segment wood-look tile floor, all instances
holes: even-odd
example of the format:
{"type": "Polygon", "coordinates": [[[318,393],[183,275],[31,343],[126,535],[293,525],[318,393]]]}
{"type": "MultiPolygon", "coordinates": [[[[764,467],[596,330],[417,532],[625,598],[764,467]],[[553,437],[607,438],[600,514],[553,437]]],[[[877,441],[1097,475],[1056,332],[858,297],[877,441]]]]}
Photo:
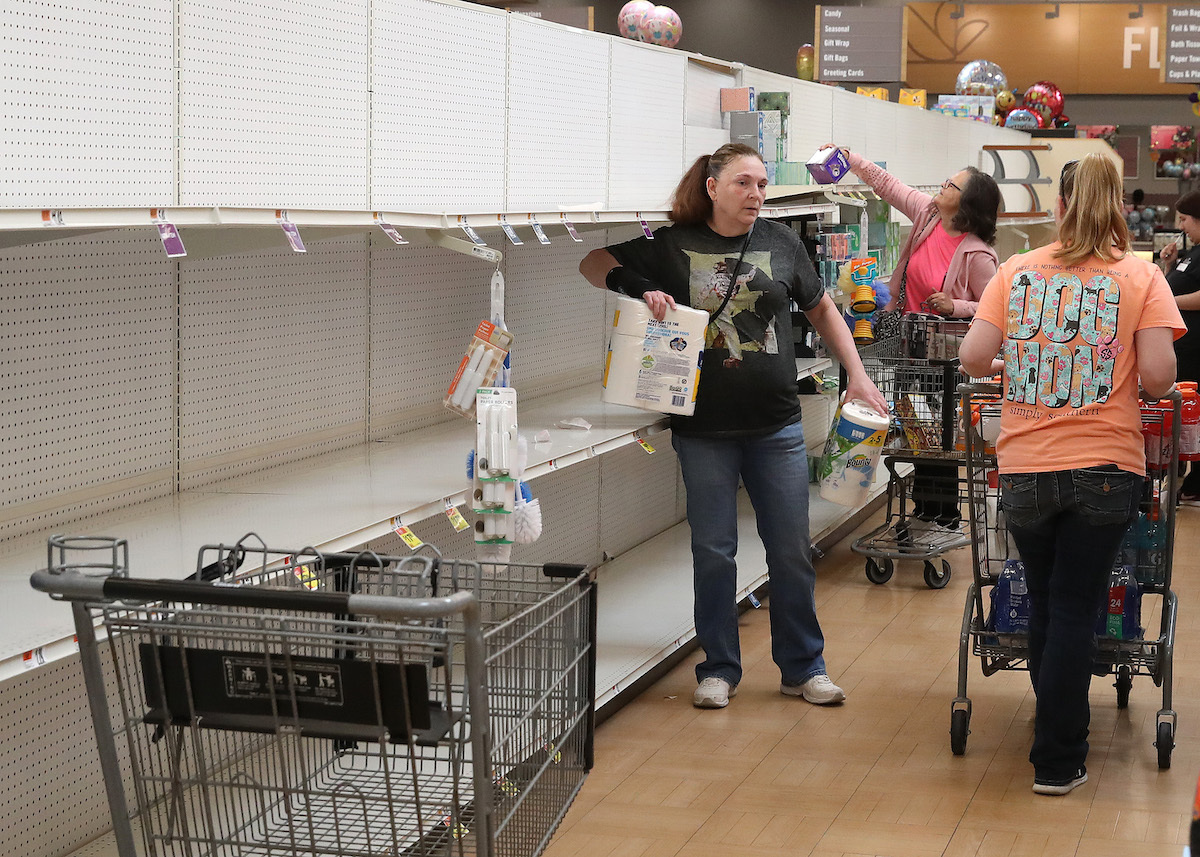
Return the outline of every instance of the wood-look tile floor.
{"type": "MultiPolygon", "coordinates": [[[[880,587],[869,582],[849,537],[818,562],[818,599],[830,674],[849,694],[841,706],[820,707],[778,694],[779,673],[770,658],[767,609],[747,611],[740,622],[745,676],[736,697],[723,711],[692,708],[696,656],[683,663],[602,724],[596,734],[596,766],[549,848],[546,857],[1030,857],[1179,857],[1187,840],[1192,802],[1200,767],[1200,578],[1200,508],[1181,508],[1178,519],[1173,587],[1179,599],[1172,695],[1179,726],[1170,770],[1159,770],[1153,732],[1164,693],[1147,677],[1135,678],[1127,709],[1118,709],[1111,678],[1093,680],[1089,782],[1063,798],[1034,795],[1027,755],[1032,734],[1033,698],[1026,672],[1004,671],[985,678],[976,657],[970,659],[967,689],[973,708],[966,754],[956,758],[949,747],[950,705],[957,692],[960,632],[966,591],[971,578],[969,552],[950,554],[954,576],[941,592],[927,589],[918,563],[900,563],[892,580],[880,587]]],[[[1157,612],[1144,617],[1144,625],[1157,629],[1157,612]]]]}

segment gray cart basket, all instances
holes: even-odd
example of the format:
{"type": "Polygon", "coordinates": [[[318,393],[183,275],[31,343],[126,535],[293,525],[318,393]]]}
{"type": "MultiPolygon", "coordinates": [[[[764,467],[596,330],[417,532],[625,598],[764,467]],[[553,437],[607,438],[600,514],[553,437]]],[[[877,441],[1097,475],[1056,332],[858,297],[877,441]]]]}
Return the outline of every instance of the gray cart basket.
{"type": "Polygon", "coordinates": [[[53,537],[47,569],[33,574],[32,586],[71,603],[119,852],[124,857],[259,855],[534,857],[543,851],[593,765],[596,587],[581,565],[474,564],[433,558],[270,550],[248,537],[236,545],[201,548],[196,573],[188,581],[128,578],[128,547],[122,539],[53,537]]]}

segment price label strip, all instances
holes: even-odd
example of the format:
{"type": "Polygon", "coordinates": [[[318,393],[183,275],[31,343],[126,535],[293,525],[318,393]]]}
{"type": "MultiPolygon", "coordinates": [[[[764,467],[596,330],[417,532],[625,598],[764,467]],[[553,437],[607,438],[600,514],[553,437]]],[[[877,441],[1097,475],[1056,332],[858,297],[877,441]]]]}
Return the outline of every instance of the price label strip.
{"type": "Polygon", "coordinates": [[[653,232],[645,218],[641,214],[639,211],[634,214],[642,228],[644,235],[649,239],[653,240],[654,237],[653,232]]]}
{"type": "Polygon", "coordinates": [[[152,219],[157,227],[166,255],[170,258],[183,257],[187,255],[183,241],[176,228],[168,219],[165,209],[157,208],[150,209],[152,219]]]}
{"type": "Polygon", "coordinates": [[[276,221],[282,228],[293,251],[303,253],[307,251],[298,230],[297,226],[288,219],[287,211],[282,210],[276,210],[276,221]]]}
{"type": "Polygon", "coordinates": [[[400,245],[408,244],[409,242],[405,240],[395,227],[383,220],[380,212],[374,212],[374,221],[382,230],[395,244],[400,245]]]}
{"type": "Polygon", "coordinates": [[[453,504],[450,500],[446,500],[446,506],[445,513],[455,532],[461,532],[469,528],[469,524],[462,515],[457,506],[453,504]]]}
{"type": "Polygon", "coordinates": [[[573,223],[569,220],[564,213],[561,217],[562,223],[566,229],[573,241],[582,243],[582,239],[578,234],[573,223]]]}
{"type": "Polygon", "coordinates": [[[483,246],[485,243],[475,230],[470,225],[464,216],[459,215],[457,219],[459,226],[472,242],[477,245],[483,246]]]}
{"type": "Polygon", "coordinates": [[[425,544],[410,528],[404,525],[400,517],[396,516],[391,519],[391,524],[392,528],[402,540],[411,550],[415,550],[425,544]]]}
{"type": "Polygon", "coordinates": [[[516,233],[514,228],[509,224],[505,215],[499,215],[499,221],[502,229],[510,241],[515,246],[522,246],[523,242],[516,233]]]}
{"type": "Polygon", "coordinates": [[[535,217],[531,214],[529,217],[530,223],[536,236],[541,244],[546,245],[551,244],[550,240],[546,235],[541,225],[537,221],[535,217]]]}
{"type": "Polygon", "coordinates": [[[635,435],[636,442],[645,450],[647,454],[654,454],[656,449],[643,438],[641,436],[635,435]]]}

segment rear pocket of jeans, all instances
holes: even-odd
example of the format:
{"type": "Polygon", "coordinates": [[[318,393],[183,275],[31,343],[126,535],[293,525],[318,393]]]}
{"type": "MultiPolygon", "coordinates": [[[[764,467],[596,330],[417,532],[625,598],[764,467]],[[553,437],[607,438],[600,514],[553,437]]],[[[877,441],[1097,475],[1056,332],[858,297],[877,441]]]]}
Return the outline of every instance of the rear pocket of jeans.
{"type": "Polygon", "coordinates": [[[1093,526],[1127,525],[1132,518],[1137,500],[1136,486],[1140,485],[1141,477],[1122,471],[1081,469],[1073,472],[1073,481],[1078,507],[1083,518],[1093,526]]]}
{"type": "Polygon", "coordinates": [[[1001,492],[1001,502],[1009,525],[1019,527],[1029,526],[1039,518],[1039,509],[1037,499],[1037,488],[1038,480],[1036,474],[1007,474],[1000,476],[1001,492]]]}

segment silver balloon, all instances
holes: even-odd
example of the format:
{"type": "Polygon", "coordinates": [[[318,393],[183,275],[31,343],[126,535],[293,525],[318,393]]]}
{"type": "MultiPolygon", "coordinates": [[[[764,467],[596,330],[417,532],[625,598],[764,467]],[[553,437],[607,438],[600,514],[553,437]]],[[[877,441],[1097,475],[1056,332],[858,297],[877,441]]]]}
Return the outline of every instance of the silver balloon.
{"type": "Polygon", "coordinates": [[[1008,82],[1005,74],[999,65],[993,62],[981,59],[969,62],[960,71],[956,79],[955,93],[959,95],[994,96],[1001,91],[1008,89],[1008,82]]]}

